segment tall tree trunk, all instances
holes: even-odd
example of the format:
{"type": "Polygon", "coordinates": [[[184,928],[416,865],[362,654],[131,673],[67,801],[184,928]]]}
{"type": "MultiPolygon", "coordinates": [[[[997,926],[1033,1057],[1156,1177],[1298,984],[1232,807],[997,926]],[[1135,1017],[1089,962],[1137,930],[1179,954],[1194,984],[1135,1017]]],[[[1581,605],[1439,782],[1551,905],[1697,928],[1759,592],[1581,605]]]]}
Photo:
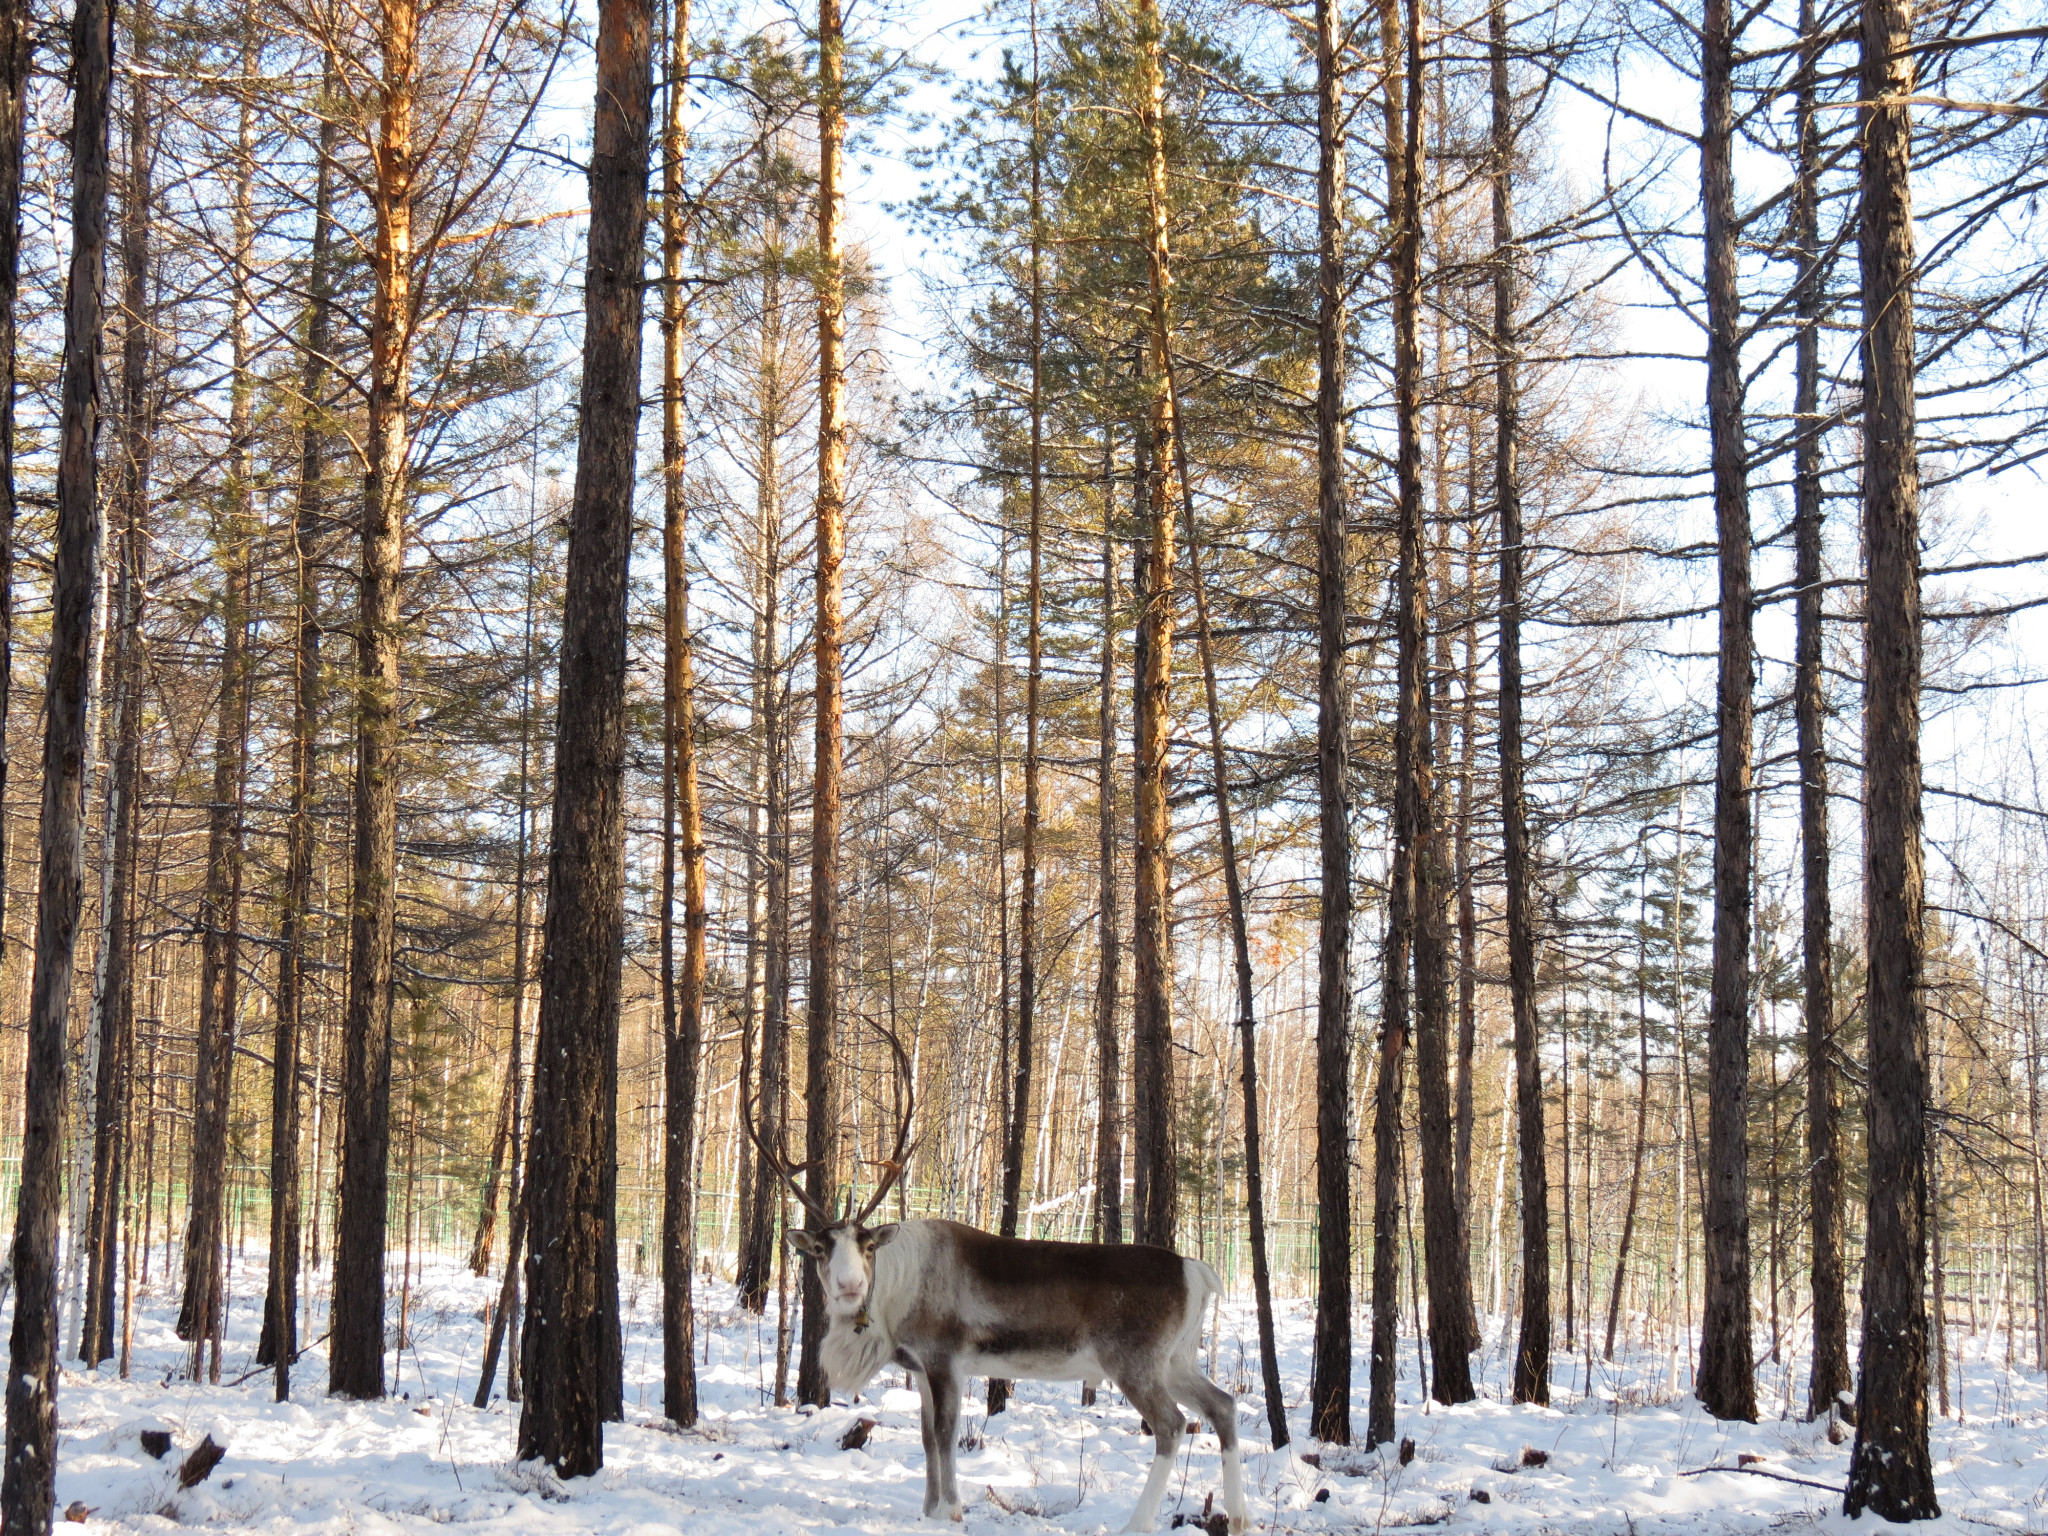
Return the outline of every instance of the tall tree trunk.
{"type": "Polygon", "coordinates": [[[1499,760],[1510,1003],[1513,1021],[1521,1223],[1521,1322],[1511,1390],[1514,1402],[1548,1403],[1551,1336],[1549,1208],[1539,1023],[1536,1006],[1535,917],[1527,826],[1523,744],[1523,680],[1520,643],[1524,557],[1518,464],[1520,409],[1514,279],[1513,177],[1517,135],[1508,69],[1509,43],[1505,0],[1496,0],[1489,10],[1493,259],[1494,405],[1495,424],[1494,493],[1499,524],[1499,760]]]}
{"type": "MultiPolygon", "coordinates": [[[[848,440],[846,396],[843,241],[845,112],[843,23],[840,0],[818,0],[818,355],[819,411],[815,544],[815,736],[806,1029],[805,1149],[807,1194],[820,1208],[830,1205],[837,1188],[839,1130],[832,1036],[838,1021],[839,879],[844,737],[842,580],[848,440]]],[[[814,1265],[803,1265],[803,1315],[797,1389],[799,1402],[825,1404],[829,1395],[818,1356],[827,1324],[822,1286],[814,1265]]]]}
{"type": "Polygon", "coordinates": [[[1714,924],[1709,1033],[1709,1145],[1704,1222],[1704,1307],[1695,1394],[1717,1418],[1754,1421],[1757,1415],[1751,1330],[1748,1189],[1748,1028],[1753,824],[1751,802],[1753,680],[1752,589],[1736,242],[1737,230],[1732,164],[1734,37],[1730,0],[1706,0],[1701,37],[1703,94],[1701,151],[1707,337],[1707,403],[1719,576],[1719,619],[1714,846],[1714,924]]]}
{"type": "Polygon", "coordinates": [[[1915,87],[1909,0],[1863,0],[1859,101],[1862,127],[1859,213],[1864,365],[1863,528],[1866,557],[1865,806],[1869,1168],[1863,1324],[1855,1441],[1844,1499],[1850,1516],[1868,1509],[1891,1521],[1933,1517],[1938,1513],[1927,1434],[1927,1328],[1923,1290],[1928,1201],[1925,1108],[1927,1092],[1919,727],[1921,660],[1911,184],[1911,96],[1915,87]]]}
{"type": "MultiPolygon", "coordinates": [[[[782,699],[778,683],[781,568],[780,436],[783,398],[779,365],[781,334],[780,264],[770,260],[764,270],[757,387],[758,460],[755,506],[755,623],[752,647],[751,752],[760,772],[760,836],[749,856],[764,867],[761,921],[761,1011],[754,1098],[762,1121],[754,1130],[780,1159],[784,1152],[780,1106],[786,1061],[789,921],[789,860],[782,699]]],[[[742,1305],[756,1314],[764,1313],[775,1267],[779,1180],[758,1166],[737,1257],[735,1283],[742,1305]]],[[[781,252],[779,204],[770,199],[764,243],[781,252]]],[[[760,151],[765,174],[770,150],[765,139],[760,151]]]]}
{"type": "MultiPolygon", "coordinates": [[[[1262,1380],[1273,1447],[1289,1443],[1286,1410],[1278,1364],[1266,1239],[1256,1061],[1257,1021],[1246,908],[1230,804],[1228,774],[1210,621],[1201,563],[1201,551],[1183,432],[1177,440],[1183,517],[1209,731],[1210,766],[1232,944],[1243,1077],[1243,1160],[1262,1380]]],[[[1177,390],[1175,415],[1184,419],[1177,390]]]]}
{"type": "Polygon", "coordinates": [[[33,1536],[50,1531],[55,1492],[58,1363],[56,1259],[61,1173],[66,1033],[83,891],[87,714],[100,526],[96,454],[109,186],[109,130],[113,45],[112,16],[106,0],[78,0],[73,13],[72,243],[66,293],[56,490],[57,512],[49,662],[47,668],[36,951],[28,1010],[21,1177],[11,1258],[15,1293],[6,1390],[6,1451],[0,1482],[0,1533],[33,1536]]]}
{"type": "Polygon", "coordinates": [[[1174,1246],[1178,1209],[1175,1139],[1168,766],[1171,707],[1171,657],[1174,629],[1174,504],[1171,482],[1177,424],[1168,369],[1171,342],[1169,212],[1164,133],[1164,27],[1157,0],[1138,0],[1136,17],[1141,58],[1137,117],[1147,159],[1146,247],[1149,301],[1143,364],[1148,401],[1145,500],[1145,575],[1134,739],[1137,743],[1135,824],[1133,1096],[1135,1152],[1140,1166],[1133,1236],[1140,1243],[1174,1246]]]}
{"type": "Polygon", "coordinates": [[[1097,978],[1094,998],[1098,1104],[1097,1143],[1095,1152],[1097,1235],[1103,1242],[1122,1243],[1124,1234],[1120,1049],[1117,1026],[1121,963],[1118,864],[1116,654],[1120,623],[1115,543],[1116,495],[1113,434],[1105,425],[1103,440],[1101,556],[1101,627],[1097,725],[1097,978]]]}
{"type": "Polygon", "coordinates": [[[1640,1200],[1646,1144],[1650,1078],[1647,1000],[1647,874],[1646,825],[1638,836],[1638,858],[1641,864],[1636,972],[1638,1015],[1638,1088],[1635,1131],[1629,1183],[1622,1228],[1616,1251],[1602,1358],[1611,1364],[1640,1200]]]}
{"type": "Polygon", "coordinates": [[[312,951],[319,723],[322,703],[319,565],[316,550],[326,515],[327,425],[324,415],[332,337],[331,253],[334,158],[338,135],[331,121],[322,120],[309,261],[305,351],[301,363],[300,473],[291,542],[294,580],[291,653],[293,691],[286,867],[279,922],[281,952],[273,1043],[270,1253],[265,1315],[257,1362],[275,1365],[275,1400],[289,1400],[291,1367],[296,1354],[301,1212],[301,1104],[298,1090],[307,985],[316,958],[312,951]]]}
{"type": "Polygon", "coordinates": [[[343,1141],[334,1252],[329,1391],[357,1399],[383,1396],[384,1278],[389,1170],[392,1003],[396,908],[401,608],[404,527],[408,505],[414,119],[419,21],[418,0],[379,0],[381,102],[374,158],[371,355],[368,434],[357,635],[357,727],[349,966],[344,1018],[343,1141]]]}
{"type": "MultiPolygon", "coordinates": [[[[198,1379],[202,1355],[212,1343],[209,1379],[218,1380],[221,1331],[225,1313],[223,1243],[229,1110],[239,1022],[241,918],[245,857],[245,800],[253,675],[251,651],[255,532],[251,353],[254,147],[253,103],[241,107],[233,207],[230,392],[225,503],[213,538],[222,576],[221,622],[223,634],[204,892],[201,905],[202,951],[183,1291],[177,1332],[194,1344],[192,1376],[198,1379]]],[[[254,29],[245,19],[242,44],[243,73],[255,73],[254,29]]]]}
{"type": "MultiPolygon", "coordinates": [[[[1347,637],[1347,536],[1343,454],[1343,400],[1345,384],[1344,120],[1336,0],[1317,0],[1315,13],[1318,120],[1317,221],[1317,785],[1319,816],[1318,978],[1316,1040],[1317,1296],[1310,1393],[1310,1433],[1328,1443],[1349,1444],[1352,1337],[1351,1126],[1352,886],[1348,767],[1349,705],[1345,656],[1347,637]]],[[[1277,1412],[1275,1447],[1284,1442],[1284,1411],[1272,1408],[1269,1384],[1269,1412],[1277,1412]]]]}
{"type": "Polygon", "coordinates": [[[1795,346],[1794,536],[1797,586],[1794,697],[1801,794],[1802,954],[1813,1337],[1808,1416],[1837,1412],[1853,1386],[1849,1360],[1843,1223],[1844,1173],[1839,1143],[1840,1095],[1833,1054],[1835,1018],[1823,659],[1821,425],[1819,418],[1820,333],[1824,304],[1818,213],[1821,150],[1815,100],[1820,42],[1814,0],[1801,0],[1802,54],[1795,99],[1798,134],[1798,164],[1792,212],[1795,258],[1800,264],[1795,296],[1799,329],[1795,346]]]}
{"type": "MultiPolygon", "coordinates": [[[[518,1311],[527,1213],[522,1184],[522,1059],[528,1014],[528,985],[530,977],[530,807],[537,572],[532,562],[527,567],[521,677],[519,757],[514,886],[513,1014],[507,1077],[509,1107],[507,1152],[510,1181],[507,1203],[510,1219],[504,1272],[473,1400],[477,1408],[487,1407],[505,1337],[518,1311]]],[[[506,1356],[506,1398],[514,1402],[520,1399],[517,1343],[506,1356]]],[[[538,505],[531,509],[527,537],[537,533],[538,505]]]]}
{"type": "Polygon", "coordinates": [[[1027,607],[1024,790],[1019,909],[1017,1020],[1008,1124],[1003,1155],[1000,1235],[1016,1236],[1031,1095],[1038,982],[1037,904],[1040,803],[1040,725],[1042,673],[1043,403],[1042,141],[1039,114],[1039,72],[1036,0],[1031,10],[1032,92],[1029,135],[1030,199],[1028,348],[1030,354],[1028,510],[1026,603],[1027,607]]]}
{"type": "Polygon", "coordinates": [[[697,1422],[692,1271],[695,1254],[695,1190],[692,1164],[706,966],[705,847],[697,767],[693,651],[688,605],[684,346],[688,319],[682,274],[687,234],[683,182],[685,139],[684,110],[689,77],[690,0],[675,0],[669,11],[670,30],[663,142],[663,204],[664,792],[661,928],[665,1107],[663,1162],[662,1302],[665,1415],[681,1428],[697,1422]],[[675,946],[675,905],[679,852],[684,910],[684,951],[678,975],[675,946]]]}
{"type": "MultiPolygon", "coordinates": [[[[1026,601],[1027,605],[1024,794],[1018,932],[1018,982],[1016,1024],[1001,1169],[1000,1235],[1013,1238],[1017,1232],[1031,1100],[1037,1000],[1037,899],[1040,804],[1040,723],[1042,679],[1043,397],[1042,143],[1039,110],[1039,42],[1035,0],[1030,11],[1032,66],[1028,159],[1030,163],[1028,337],[1030,375],[1026,601]]],[[[1006,1410],[1011,1383],[999,1377],[988,1382],[986,1406],[990,1415],[1006,1410]]],[[[1003,666],[998,662],[997,757],[999,807],[1002,766],[1001,694],[1003,666]]],[[[998,852],[1006,870],[1006,843],[999,815],[998,852]]],[[[1002,916],[1007,934],[1007,902],[1002,916]]]]}
{"type": "Polygon", "coordinates": [[[1445,873],[1435,797],[1429,678],[1428,599],[1420,439],[1421,357],[1419,343],[1423,66],[1419,0],[1405,0],[1401,135],[1389,143],[1396,160],[1393,257],[1396,410],[1398,434],[1399,562],[1396,599],[1400,670],[1396,757],[1397,835],[1408,844],[1412,890],[1415,1041],[1433,1396],[1446,1404],[1470,1401],[1469,1263],[1459,1236],[1448,1060],[1449,1011],[1445,873]]]}
{"type": "Polygon", "coordinates": [[[102,945],[94,1010],[100,1041],[95,1099],[91,1203],[86,1232],[88,1269],[79,1354],[94,1367],[114,1354],[114,1285],[132,1092],[135,1011],[133,995],[135,885],[141,784],[142,614],[146,583],[148,504],[153,430],[149,413],[150,317],[149,309],[152,127],[149,81],[139,75],[132,86],[121,241],[123,273],[119,499],[122,517],[117,606],[115,753],[106,818],[106,838],[113,856],[103,887],[102,945]]]}
{"type": "Polygon", "coordinates": [[[555,748],[556,774],[527,1191],[529,1230],[528,1309],[522,1344],[526,1388],[518,1437],[519,1459],[543,1458],[563,1477],[587,1475],[603,1465],[603,1421],[617,1412],[619,1346],[615,1300],[616,1090],[624,925],[627,614],[639,409],[651,92],[651,0],[603,0],[599,17],[578,458],[566,570],[555,748]]]}
{"type": "MultiPolygon", "coordinates": [[[[1414,862],[1407,807],[1408,756],[1413,750],[1403,669],[1396,729],[1396,786],[1381,967],[1382,998],[1374,1093],[1374,1192],[1368,1447],[1391,1442],[1394,1434],[1399,1316],[1401,1218],[1403,1206],[1402,1109],[1413,1001],[1410,986],[1414,912],[1414,862]]],[[[1402,27],[1399,0],[1379,0],[1382,112],[1389,208],[1397,220],[1402,201],[1403,142],[1402,27]]]]}

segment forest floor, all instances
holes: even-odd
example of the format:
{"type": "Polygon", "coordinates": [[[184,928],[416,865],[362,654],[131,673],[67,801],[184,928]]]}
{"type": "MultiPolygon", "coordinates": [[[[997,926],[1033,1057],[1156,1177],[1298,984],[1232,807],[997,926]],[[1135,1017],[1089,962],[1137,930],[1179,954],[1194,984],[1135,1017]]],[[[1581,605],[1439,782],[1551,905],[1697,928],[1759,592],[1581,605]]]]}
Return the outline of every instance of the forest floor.
{"type": "MultiPolygon", "coordinates": [[[[722,1283],[699,1294],[701,1425],[679,1434],[662,1421],[655,1287],[627,1275],[626,1422],[608,1428],[604,1471],[569,1485],[511,1462],[518,1406],[470,1407],[484,1336],[481,1314],[496,1285],[440,1262],[414,1286],[411,1335],[390,1400],[368,1404],[326,1399],[323,1352],[310,1350],[295,1370],[299,1401],[274,1404],[269,1371],[243,1380],[260,1319],[256,1295],[234,1305],[220,1387],[180,1379],[185,1350],[173,1337],[174,1297],[160,1284],[138,1309],[132,1380],[67,1370],[60,1392],[59,1510],[82,1504],[82,1533],[208,1528],[305,1536],[424,1531],[450,1526],[535,1536],[826,1536],[939,1530],[919,1519],[923,1481],[917,1398],[889,1371],[860,1403],[800,1413],[764,1403],[764,1353],[772,1363],[775,1324],[739,1313],[722,1283]],[[208,1434],[228,1450],[214,1474],[189,1491],[176,1491],[177,1462],[208,1434]],[[159,1462],[142,1449],[143,1430],[169,1430],[175,1448],[159,1462]],[[840,1439],[859,1418],[877,1420],[864,1449],[841,1450],[840,1439]]],[[[1669,1355],[1644,1348],[1595,1369],[1592,1394],[1584,1394],[1584,1359],[1555,1358],[1556,1407],[1514,1407],[1503,1401],[1508,1342],[1489,1329],[1480,1401],[1451,1411],[1418,1402],[1414,1340],[1404,1341],[1399,1436],[1414,1440],[1413,1460],[1296,1443],[1269,1454],[1257,1381],[1255,1329],[1249,1304],[1223,1308],[1215,1375],[1239,1394],[1254,1522],[1274,1532],[1370,1531],[1430,1526],[1523,1533],[1627,1533],[1852,1529],[1837,1512],[1848,1452],[1820,1427],[1774,1416],[1755,1426],[1719,1424],[1671,1386],[1669,1355]]],[[[959,1468],[967,1534],[1121,1531],[1152,1454],[1133,1410],[1111,1391],[1084,1411],[1075,1385],[1023,1383],[1010,1411],[988,1421],[976,1395],[966,1406],[959,1468]]],[[[1987,1333],[1965,1344],[1966,1416],[1937,1419],[1933,1439],[1944,1520],[1919,1530],[2048,1532],[2048,1393],[2038,1372],[2008,1368],[1987,1333]]],[[[1198,1521],[1219,1480],[1216,1440],[1189,1435],[1159,1526],[1198,1521]]],[[[1312,1325],[1305,1303],[1285,1303],[1279,1329],[1291,1417],[1300,1435],[1312,1325]]],[[[1803,1392],[1804,1369],[1766,1364],[1759,1383],[1767,1415],[1781,1412],[1786,1383],[1803,1392]]],[[[1354,1425],[1364,1427],[1366,1364],[1357,1362],[1354,1425]]],[[[260,1288],[261,1259],[236,1266],[260,1288]]]]}

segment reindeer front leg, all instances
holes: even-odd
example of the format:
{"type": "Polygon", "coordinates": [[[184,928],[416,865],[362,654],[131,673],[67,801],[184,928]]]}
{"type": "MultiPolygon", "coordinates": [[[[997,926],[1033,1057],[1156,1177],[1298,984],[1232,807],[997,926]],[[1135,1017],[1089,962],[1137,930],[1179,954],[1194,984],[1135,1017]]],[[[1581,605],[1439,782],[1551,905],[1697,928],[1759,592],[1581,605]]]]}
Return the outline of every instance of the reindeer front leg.
{"type": "Polygon", "coordinates": [[[917,1377],[921,1400],[921,1425],[926,1457],[926,1492],[923,1512],[927,1518],[945,1515],[957,1523],[964,1518],[955,1476],[955,1458],[963,1385],[950,1358],[926,1359],[925,1368],[917,1377]]]}

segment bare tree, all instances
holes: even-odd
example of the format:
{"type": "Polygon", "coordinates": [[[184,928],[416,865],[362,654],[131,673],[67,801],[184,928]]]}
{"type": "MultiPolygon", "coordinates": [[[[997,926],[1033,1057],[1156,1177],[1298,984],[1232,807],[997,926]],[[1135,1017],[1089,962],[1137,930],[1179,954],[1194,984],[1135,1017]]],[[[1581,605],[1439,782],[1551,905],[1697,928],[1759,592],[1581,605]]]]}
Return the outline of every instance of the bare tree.
{"type": "Polygon", "coordinates": [[[60,1205],[66,1033],[83,893],[88,701],[100,531],[97,447],[108,215],[113,25],[106,0],[79,0],[72,17],[72,245],[66,291],[57,473],[57,522],[45,715],[36,952],[27,1023],[27,1066],[20,1184],[12,1256],[14,1305],[6,1395],[6,1456],[0,1479],[0,1531],[7,1536],[41,1536],[52,1528],[57,1431],[57,1228],[60,1205]]]}
{"type": "Polygon", "coordinates": [[[639,407],[652,77],[652,0],[606,0],[600,9],[577,471],[569,537],[555,748],[555,793],[527,1192],[530,1233],[519,1456],[544,1458],[561,1476],[587,1475],[603,1465],[603,1421],[614,1414],[618,1348],[616,1305],[607,1306],[607,1249],[615,1257],[617,1056],[624,931],[627,602],[639,407]]]}
{"type": "Polygon", "coordinates": [[[662,155],[664,602],[664,780],[661,933],[663,978],[665,1111],[662,1298],[665,1414],[675,1424],[686,1428],[697,1421],[692,1274],[695,1253],[695,1119],[706,968],[705,842],[698,772],[693,637],[689,618],[687,471],[684,358],[688,312],[683,280],[687,225],[683,177],[685,148],[684,108],[690,68],[690,0],[676,0],[667,13],[670,29],[662,155]],[[675,907],[679,852],[683,887],[684,943],[680,975],[676,966],[675,907]]]}
{"type": "Polygon", "coordinates": [[[1492,273],[1494,372],[1494,489],[1499,541],[1498,742],[1510,1004],[1513,1024],[1521,1225],[1521,1321],[1512,1382],[1513,1401],[1547,1403],[1551,1331],[1549,1207],[1539,1022],[1537,1017],[1535,916],[1526,815],[1521,634],[1525,556],[1519,472],[1520,424],[1519,340],[1516,322],[1514,192],[1516,129],[1508,66],[1510,47],[1505,0],[1489,8],[1489,56],[1493,258],[1492,273]]]}
{"type": "MultiPolygon", "coordinates": [[[[1349,782],[1349,700],[1346,671],[1348,558],[1343,453],[1345,306],[1343,103],[1336,0],[1317,0],[1315,12],[1317,103],[1317,781],[1320,856],[1316,1075],[1317,1300],[1310,1398],[1310,1433],[1327,1443],[1349,1444],[1352,1336],[1351,1127],[1350,1085],[1352,884],[1349,782]]],[[[1268,1384],[1269,1413],[1274,1414],[1275,1447],[1286,1442],[1284,1408],[1276,1406],[1268,1384]]]]}
{"type": "Polygon", "coordinates": [[[1863,0],[1860,16],[1860,259],[1863,326],[1863,532],[1866,557],[1866,676],[1864,692],[1864,774],[1868,1179],[1862,1338],[1855,1437],[1843,1506],[1851,1517],[1868,1510],[1895,1522],[1939,1515],[1928,1440],[1925,1248],[1928,1213],[1927,1060],[1920,736],[1921,620],[1910,107],[1915,78],[1911,9],[1905,0],[1863,0]]]}
{"type": "MultiPolygon", "coordinates": [[[[844,226],[845,44],[841,0],[818,0],[818,352],[819,414],[815,518],[814,759],[805,1100],[806,1193],[821,1209],[832,1206],[837,1182],[837,1105],[832,1046],[838,1019],[840,890],[839,878],[844,756],[843,601],[848,423],[846,396],[844,226]]],[[[797,1387],[799,1401],[823,1405],[829,1398],[818,1356],[826,1328],[823,1291],[815,1266],[803,1266],[803,1323],[797,1387]]]]}

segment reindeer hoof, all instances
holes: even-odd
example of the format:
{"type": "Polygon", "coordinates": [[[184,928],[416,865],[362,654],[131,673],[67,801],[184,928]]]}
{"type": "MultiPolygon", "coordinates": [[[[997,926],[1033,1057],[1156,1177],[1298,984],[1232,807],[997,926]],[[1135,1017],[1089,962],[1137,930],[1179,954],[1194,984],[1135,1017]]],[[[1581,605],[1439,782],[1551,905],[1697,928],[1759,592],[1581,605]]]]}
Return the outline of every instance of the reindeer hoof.
{"type": "Polygon", "coordinates": [[[964,1523],[964,1507],[960,1505],[953,1505],[950,1512],[950,1518],[953,1523],[964,1523]]]}

